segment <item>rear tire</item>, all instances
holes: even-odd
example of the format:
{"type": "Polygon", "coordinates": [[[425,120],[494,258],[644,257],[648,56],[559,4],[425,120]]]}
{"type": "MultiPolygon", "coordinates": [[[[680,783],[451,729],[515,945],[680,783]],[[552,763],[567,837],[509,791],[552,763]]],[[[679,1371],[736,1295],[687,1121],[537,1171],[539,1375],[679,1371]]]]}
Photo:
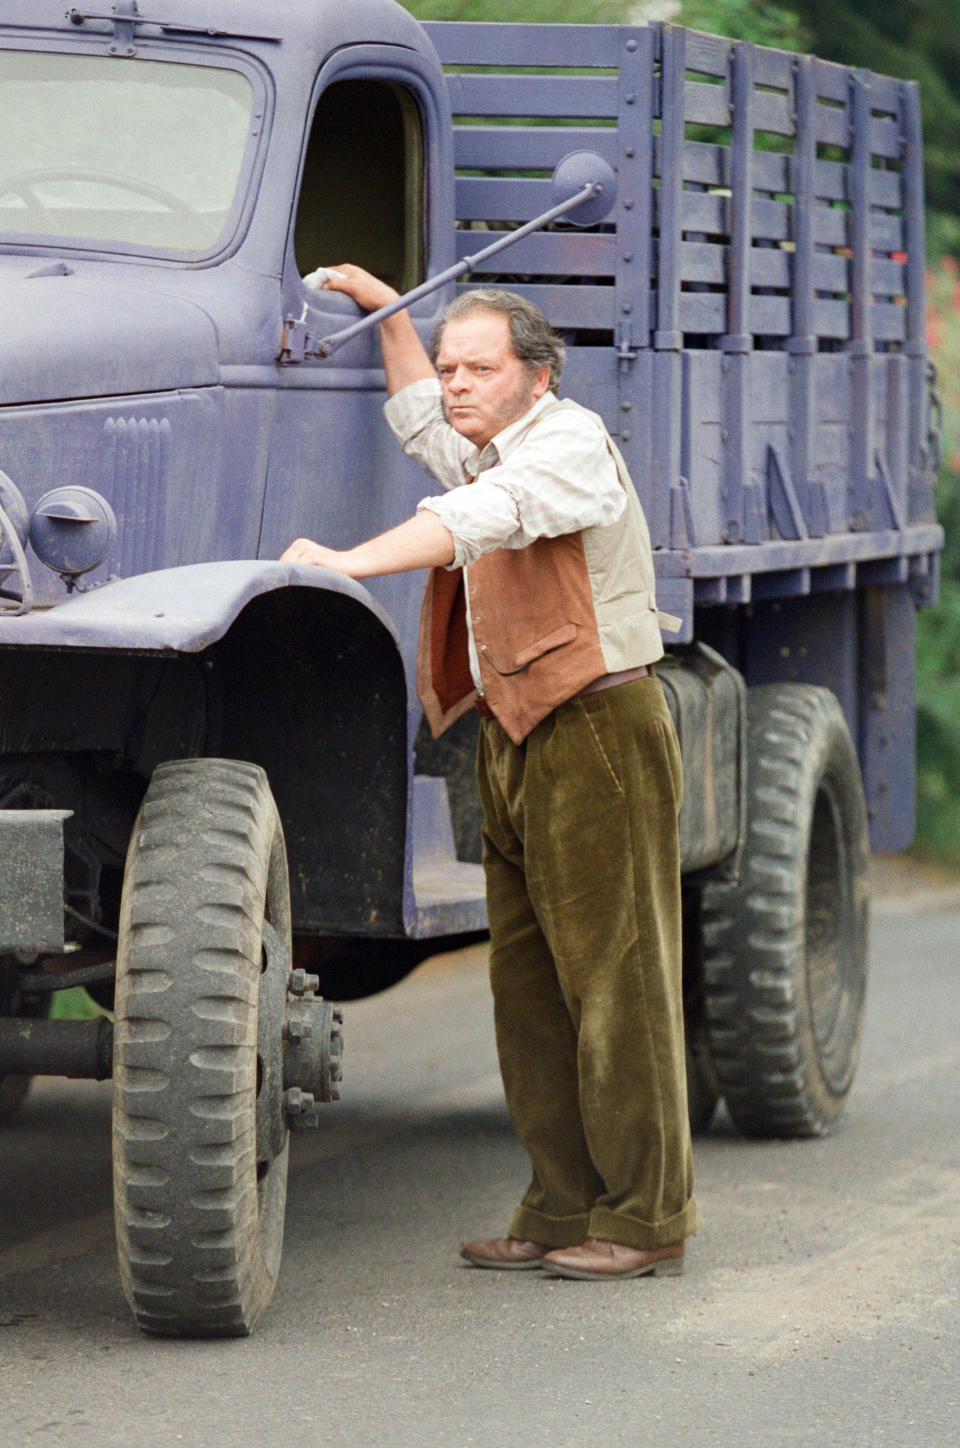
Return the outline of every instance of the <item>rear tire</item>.
{"type": "Polygon", "coordinates": [[[289,1140],[282,1102],[282,1084],[264,1062],[279,1051],[290,966],[290,906],[282,828],[265,774],[258,767],[236,761],[203,759],[167,763],[156,769],[135,825],[129,849],[120,916],[115,1017],[113,1160],[118,1257],[123,1288],[141,1329],[170,1336],[234,1336],[250,1333],[272,1296],[281,1257],[289,1140]]]}
{"type": "Polygon", "coordinates": [[[867,971],[867,817],[857,757],[836,697],[821,687],[784,684],[749,690],[748,794],[746,839],[739,884],[707,886],[702,901],[704,976],[710,1045],[720,1087],[734,1124],[747,1135],[793,1137],[825,1134],[836,1124],[851,1086],[859,1054],[867,971]]]}

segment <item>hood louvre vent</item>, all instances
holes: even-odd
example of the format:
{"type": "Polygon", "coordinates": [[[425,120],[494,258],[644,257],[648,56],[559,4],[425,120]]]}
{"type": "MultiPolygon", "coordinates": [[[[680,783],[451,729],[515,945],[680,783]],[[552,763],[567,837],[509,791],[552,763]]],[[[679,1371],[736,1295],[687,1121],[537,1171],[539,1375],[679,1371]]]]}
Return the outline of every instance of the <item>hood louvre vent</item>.
{"type": "Polygon", "coordinates": [[[109,570],[124,576],[148,572],[163,566],[165,562],[167,488],[170,461],[171,426],[168,417],[158,418],[108,418],[104,430],[104,477],[112,479],[110,495],[118,523],[117,552],[109,570]]]}

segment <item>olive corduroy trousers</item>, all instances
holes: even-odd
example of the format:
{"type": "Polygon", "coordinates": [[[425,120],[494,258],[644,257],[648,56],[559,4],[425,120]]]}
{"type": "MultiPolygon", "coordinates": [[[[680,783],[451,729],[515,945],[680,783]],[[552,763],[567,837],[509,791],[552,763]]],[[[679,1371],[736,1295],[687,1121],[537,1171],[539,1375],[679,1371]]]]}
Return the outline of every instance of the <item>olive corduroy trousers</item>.
{"type": "Polygon", "coordinates": [[[510,1233],[554,1249],[597,1237],[638,1248],[654,1248],[683,1240],[701,1224],[694,1197],[683,1036],[681,919],[677,819],[683,783],[679,747],[660,684],[651,676],[567,701],[545,719],[517,746],[494,718],[483,720],[477,768],[484,811],[484,855],[491,940],[490,962],[498,1052],[508,1109],[533,1166],[532,1180],[510,1225],[510,1233]]]}

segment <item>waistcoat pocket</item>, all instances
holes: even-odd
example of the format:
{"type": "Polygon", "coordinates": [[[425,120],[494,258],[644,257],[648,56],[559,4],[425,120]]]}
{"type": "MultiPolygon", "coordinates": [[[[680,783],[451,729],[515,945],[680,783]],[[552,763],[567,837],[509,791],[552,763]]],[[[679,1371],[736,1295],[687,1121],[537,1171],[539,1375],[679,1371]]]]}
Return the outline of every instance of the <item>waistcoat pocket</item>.
{"type": "Polygon", "coordinates": [[[495,671],[503,677],[508,677],[522,672],[540,657],[574,640],[577,635],[577,625],[569,623],[553,631],[515,653],[513,667],[503,667],[494,660],[486,644],[480,645],[480,652],[495,671]]]}

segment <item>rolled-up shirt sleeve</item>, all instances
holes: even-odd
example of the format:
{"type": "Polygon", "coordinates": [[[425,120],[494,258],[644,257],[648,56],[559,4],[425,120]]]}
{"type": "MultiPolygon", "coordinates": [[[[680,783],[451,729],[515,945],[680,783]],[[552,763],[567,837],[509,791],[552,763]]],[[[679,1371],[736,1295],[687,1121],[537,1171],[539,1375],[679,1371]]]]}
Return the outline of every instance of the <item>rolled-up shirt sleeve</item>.
{"type": "Polygon", "coordinates": [[[467,566],[495,548],[521,549],[540,537],[558,536],[616,522],[627,502],[600,419],[580,409],[553,411],[540,420],[530,414],[507,427],[482,453],[455,432],[443,416],[439,385],[421,381],[396,394],[388,404],[387,419],[407,452],[450,491],[441,496],[424,498],[417,507],[433,511],[450,531],[456,549],[451,567],[467,566]],[[469,487],[457,487],[477,473],[469,487]]]}
{"type": "Polygon", "coordinates": [[[473,472],[477,472],[479,453],[475,446],[457,433],[446,420],[443,410],[440,383],[434,379],[424,379],[410,384],[389,398],[384,407],[384,416],[405,453],[447,489],[462,485],[473,472]]]}

